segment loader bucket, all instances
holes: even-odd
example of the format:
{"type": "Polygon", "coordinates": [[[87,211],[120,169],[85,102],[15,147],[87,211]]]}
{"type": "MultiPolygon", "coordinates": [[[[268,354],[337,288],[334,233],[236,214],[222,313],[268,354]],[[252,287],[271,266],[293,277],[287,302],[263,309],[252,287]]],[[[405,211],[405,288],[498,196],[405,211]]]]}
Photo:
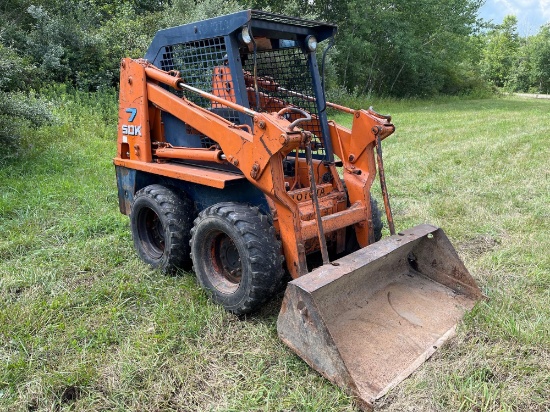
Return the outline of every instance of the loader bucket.
{"type": "Polygon", "coordinates": [[[360,406],[370,410],[374,402],[407,377],[427,359],[454,333],[455,327],[466,311],[472,308],[483,295],[442,230],[431,225],[420,225],[373,244],[290,282],[287,288],[277,325],[279,338],[312,367],[328,379],[355,395],[360,406]]]}

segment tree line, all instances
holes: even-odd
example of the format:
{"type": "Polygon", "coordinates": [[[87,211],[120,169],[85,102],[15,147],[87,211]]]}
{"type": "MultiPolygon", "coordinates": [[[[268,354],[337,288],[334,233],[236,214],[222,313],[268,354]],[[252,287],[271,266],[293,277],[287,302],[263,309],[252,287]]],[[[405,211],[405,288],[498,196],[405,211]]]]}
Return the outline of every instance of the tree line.
{"type": "Polygon", "coordinates": [[[550,26],[546,25],[535,35],[523,38],[518,35],[516,17],[509,16],[498,26],[480,20],[477,13],[484,0],[402,0],[398,1],[354,0],[339,2],[328,0],[124,0],[78,0],[69,2],[56,0],[3,0],[0,6],[0,138],[11,138],[23,124],[38,124],[51,118],[46,107],[34,93],[52,84],[63,83],[80,90],[93,91],[117,86],[119,61],[123,56],[142,57],[155,32],[160,29],[249,8],[260,9],[335,23],[340,27],[334,45],[328,53],[326,79],[328,92],[335,97],[346,95],[380,95],[400,97],[427,97],[439,94],[466,94],[495,87],[516,91],[550,93],[550,26]]]}
{"type": "Polygon", "coordinates": [[[526,37],[520,37],[517,32],[517,17],[507,15],[502,24],[493,26],[481,37],[482,43],[482,56],[480,67],[482,77],[493,85],[514,91],[550,94],[550,24],[543,26],[537,34],[526,37]]]}

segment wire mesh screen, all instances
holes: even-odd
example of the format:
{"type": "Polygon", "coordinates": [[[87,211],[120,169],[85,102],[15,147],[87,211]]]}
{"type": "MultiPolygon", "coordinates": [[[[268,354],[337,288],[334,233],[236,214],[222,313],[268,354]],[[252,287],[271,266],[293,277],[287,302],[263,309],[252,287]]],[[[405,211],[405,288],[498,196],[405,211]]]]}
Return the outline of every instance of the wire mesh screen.
{"type": "MultiPolygon", "coordinates": [[[[227,65],[227,55],[225,42],[223,37],[211,38],[166,46],[161,50],[162,56],[160,63],[160,68],[166,71],[175,70],[179,71],[184,81],[194,87],[230,101],[236,102],[232,77],[227,65]]],[[[219,104],[215,103],[192,92],[183,92],[172,89],[171,91],[180,96],[184,95],[187,99],[204,108],[214,112],[235,123],[239,123],[239,117],[237,112],[219,104]]],[[[201,146],[209,147],[216,143],[201,134],[201,146]]]]}
{"type": "MultiPolygon", "coordinates": [[[[258,51],[256,57],[256,72],[259,95],[258,100],[260,111],[276,112],[285,107],[293,106],[308,111],[314,120],[304,123],[298,126],[313,133],[315,142],[319,144],[317,149],[314,153],[318,155],[324,155],[324,149],[322,145],[322,134],[315,100],[312,80],[307,57],[299,47],[289,47],[262,51],[258,51]]],[[[245,80],[249,94],[250,107],[256,109],[257,104],[254,89],[254,53],[250,52],[242,56],[243,66],[245,73],[245,80]]],[[[301,115],[287,115],[291,121],[303,116],[301,115]]]]}

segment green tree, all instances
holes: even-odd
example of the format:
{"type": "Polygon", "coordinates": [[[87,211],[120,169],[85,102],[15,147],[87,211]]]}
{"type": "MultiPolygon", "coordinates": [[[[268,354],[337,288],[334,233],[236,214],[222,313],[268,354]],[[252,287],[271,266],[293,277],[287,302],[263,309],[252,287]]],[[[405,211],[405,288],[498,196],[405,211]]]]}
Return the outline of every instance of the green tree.
{"type": "MultiPolygon", "coordinates": [[[[516,35],[514,25],[508,24],[506,28],[500,26],[499,33],[492,32],[488,33],[482,66],[485,75],[494,85],[507,87],[511,91],[543,93],[550,93],[550,25],[543,26],[537,34],[526,38],[522,38],[516,35]]],[[[515,19],[509,19],[506,23],[513,23],[515,19]]]]}
{"type": "MultiPolygon", "coordinates": [[[[29,91],[35,80],[36,68],[19,56],[15,51],[0,45],[0,143],[3,147],[16,145],[27,127],[40,125],[53,119],[46,102],[37,98],[29,91]]],[[[0,156],[4,157],[12,151],[3,151],[0,156]]]]}
{"type": "Polygon", "coordinates": [[[357,0],[348,3],[341,26],[338,43],[338,55],[335,60],[344,84],[348,89],[357,88],[362,92],[402,96],[413,95],[432,95],[440,92],[451,91],[454,79],[460,77],[461,64],[468,59],[472,44],[469,41],[469,37],[476,27],[476,14],[481,2],[468,0],[452,1],[424,1],[407,0],[391,3],[380,1],[363,2],[357,0]]]}
{"type": "Polygon", "coordinates": [[[152,36],[161,26],[162,11],[170,2],[161,0],[124,0],[116,2],[108,0],[82,0],[71,2],[62,2],[54,0],[7,0],[0,8],[4,13],[0,14],[0,23],[1,43],[12,48],[38,68],[43,82],[64,82],[85,90],[94,90],[100,87],[110,87],[118,83],[118,68],[120,59],[128,55],[135,57],[142,56],[152,36]]]}
{"type": "Polygon", "coordinates": [[[247,8],[246,5],[238,0],[174,0],[171,5],[167,10],[161,21],[162,27],[171,27],[191,22],[215,17],[239,11],[247,8]]]}
{"type": "Polygon", "coordinates": [[[550,94],[550,24],[542,27],[538,34],[530,38],[528,44],[530,54],[532,61],[531,84],[532,91],[536,91],[540,93],[545,93],[550,94]]]}
{"type": "Polygon", "coordinates": [[[484,78],[499,88],[506,85],[511,81],[515,67],[519,60],[520,39],[517,30],[517,17],[509,15],[504,18],[503,24],[494,26],[487,34],[485,38],[486,43],[484,48],[483,59],[481,63],[481,68],[484,78]]]}
{"type": "Polygon", "coordinates": [[[468,62],[474,45],[468,38],[478,27],[477,12],[483,0],[430,0],[421,2],[417,0],[402,0],[398,2],[350,0],[345,2],[336,2],[329,0],[295,0],[288,5],[280,0],[252,0],[252,6],[269,7],[274,11],[284,12],[299,16],[307,15],[338,24],[339,30],[331,58],[338,82],[350,91],[401,96],[416,95],[430,95],[441,92],[457,92],[468,87],[464,80],[474,75],[468,68],[468,62]]]}

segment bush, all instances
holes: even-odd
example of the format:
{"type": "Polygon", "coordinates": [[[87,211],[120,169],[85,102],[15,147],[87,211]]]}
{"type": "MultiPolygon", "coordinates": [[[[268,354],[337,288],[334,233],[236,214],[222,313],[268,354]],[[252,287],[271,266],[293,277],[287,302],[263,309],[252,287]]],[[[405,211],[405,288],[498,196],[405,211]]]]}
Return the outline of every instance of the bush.
{"type": "MultiPolygon", "coordinates": [[[[17,144],[28,127],[35,127],[53,120],[53,117],[46,101],[39,98],[32,92],[32,87],[38,84],[37,68],[21,57],[12,49],[0,45],[0,87],[0,144],[11,147],[17,144]]],[[[3,157],[12,150],[3,151],[3,157]]]]}
{"type": "MultiPolygon", "coordinates": [[[[53,121],[53,116],[50,110],[48,103],[31,93],[17,92],[5,93],[7,92],[0,92],[0,144],[11,148],[17,145],[27,130],[32,127],[36,127],[49,122],[53,121]]],[[[8,151],[3,151],[2,157],[5,157],[8,151]]]]}

